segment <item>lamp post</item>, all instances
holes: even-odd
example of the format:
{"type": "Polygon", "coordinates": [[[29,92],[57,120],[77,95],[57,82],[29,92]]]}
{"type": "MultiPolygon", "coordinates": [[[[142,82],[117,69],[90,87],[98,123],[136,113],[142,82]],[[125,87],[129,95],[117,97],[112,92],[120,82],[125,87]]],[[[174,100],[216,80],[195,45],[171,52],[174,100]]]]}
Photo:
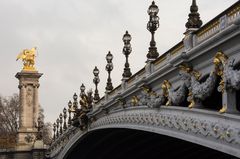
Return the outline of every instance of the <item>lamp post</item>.
{"type": "Polygon", "coordinates": [[[127,30],[122,39],[124,43],[123,52],[124,56],[125,54],[126,60],[125,64],[124,73],[122,75],[123,79],[129,79],[127,78],[131,77],[132,73],[131,73],[128,61],[128,57],[130,54],[132,50],[130,42],[132,38],[131,37],[131,36],[128,32],[127,30]]]}
{"type": "Polygon", "coordinates": [[[111,72],[113,69],[113,63],[112,62],[113,56],[110,51],[109,51],[107,55],[106,56],[107,63],[106,68],[105,68],[108,73],[107,85],[106,88],[105,87],[107,93],[109,93],[113,88],[110,76],[111,72]]]}
{"type": "Polygon", "coordinates": [[[72,106],[72,102],[70,100],[68,103],[68,111],[69,115],[68,120],[68,126],[72,125],[71,124],[71,118],[72,106]]]}
{"type": "Polygon", "coordinates": [[[97,86],[98,86],[99,81],[100,83],[99,75],[99,71],[97,67],[95,66],[94,70],[93,71],[94,77],[93,82],[95,85],[95,91],[93,101],[94,99],[94,103],[97,103],[99,100],[100,99],[97,86]]]}
{"type": "Polygon", "coordinates": [[[62,127],[63,119],[62,120],[63,116],[61,112],[59,116],[60,128],[60,135],[62,135],[63,131],[62,127]]]}
{"type": "Polygon", "coordinates": [[[83,83],[80,87],[80,97],[82,97],[82,95],[85,95],[85,90],[86,88],[84,84],[83,83]]]}
{"type": "Polygon", "coordinates": [[[56,139],[56,133],[55,135],[56,129],[56,123],[54,121],[53,128],[53,133],[54,131],[53,138],[54,142],[56,139]]]}
{"type": "Polygon", "coordinates": [[[68,103],[69,110],[68,108],[69,114],[72,113],[73,113],[73,116],[72,119],[70,115],[69,117],[68,125],[70,125],[68,126],[72,125],[76,127],[78,126],[79,122],[78,120],[79,114],[81,110],[81,109],[78,108],[78,97],[76,93],[74,93],[73,98],[73,104],[70,100],[68,103]]]}
{"type": "Polygon", "coordinates": [[[67,127],[66,121],[67,115],[67,109],[65,107],[63,110],[63,120],[64,118],[63,130],[66,131],[67,127]]]}
{"type": "Polygon", "coordinates": [[[74,93],[73,98],[73,109],[76,111],[78,108],[78,100],[77,102],[78,97],[76,93],[74,93]]]}
{"type": "Polygon", "coordinates": [[[84,84],[83,83],[80,87],[80,101],[79,101],[81,108],[83,111],[87,109],[86,106],[87,102],[86,104],[86,97],[85,90],[86,88],[84,84]]]}
{"type": "Polygon", "coordinates": [[[57,125],[57,129],[56,136],[58,139],[59,135],[59,119],[58,117],[56,121],[57,125]]]}
{"type": "Polygon", "coordinates": [[[147,55],[148,61],[152,61],[156,59],[159,55],[159,53],[157,51],[156,43],[154,39],[154,35],[156,30],[158,29],[159,25],[159,17],[157,15],[159,11],[157,4],[156,6],[154,0],[150,6],[149,5],[148,12],[149,16],[149,20],[147,24],[147,28],[151,33],[151,38],[149,50],[147,55]]]}

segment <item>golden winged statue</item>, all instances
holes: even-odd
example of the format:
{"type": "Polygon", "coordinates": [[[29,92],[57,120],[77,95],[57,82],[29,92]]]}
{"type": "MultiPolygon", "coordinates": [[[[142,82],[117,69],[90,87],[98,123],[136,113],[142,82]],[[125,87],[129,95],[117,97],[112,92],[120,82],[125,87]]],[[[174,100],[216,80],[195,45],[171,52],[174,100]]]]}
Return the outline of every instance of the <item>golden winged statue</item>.
{"type": "Polygon", "coordinates": [[[26,71],[36,71],[34,65],[35,64],[36,50],[38,48],[34,47],[32,48],[29,50],[30,49],[25,49],[20,53],[19,54],[17,57],[16,61],[20,59],[22,59],[23,63],[23,70],[26,71]]]}

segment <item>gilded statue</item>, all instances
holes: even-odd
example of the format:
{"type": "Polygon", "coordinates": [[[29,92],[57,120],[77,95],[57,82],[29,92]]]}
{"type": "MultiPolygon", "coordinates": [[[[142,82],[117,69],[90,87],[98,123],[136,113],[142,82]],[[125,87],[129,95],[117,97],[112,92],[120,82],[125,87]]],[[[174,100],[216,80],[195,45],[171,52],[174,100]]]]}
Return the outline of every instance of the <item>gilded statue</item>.
{"type": "Polygon", "coordinates": [[[38,48],[34,47],[32,48],[29,50],[30,49],[25,49],[18,55],[16,60],[22,59],[23,63],[23,70],[26,71],[35,71],[35,67],[34,66],[35,64],[36,50],[38,48]]]}

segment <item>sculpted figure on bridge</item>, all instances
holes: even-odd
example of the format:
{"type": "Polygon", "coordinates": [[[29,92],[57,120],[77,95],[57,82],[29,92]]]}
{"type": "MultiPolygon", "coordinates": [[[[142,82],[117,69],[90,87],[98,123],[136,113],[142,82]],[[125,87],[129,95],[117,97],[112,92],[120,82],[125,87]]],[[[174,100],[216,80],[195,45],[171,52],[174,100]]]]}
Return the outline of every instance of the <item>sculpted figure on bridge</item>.
{"type": "Polygon", "coordinates": [[[81,91],[80,96],[80,102],[79,100],[82,110],[85,112],[89,112],[92,108],[93,101],[92,90],[90,89],[87,93],[86,95],[85,90],[85,86],[82,84],[80,88],[81,91]]]}
{"type": "Polygon", "coordinates": [[[178,106],[179,105],[185,100],[187,92],[187,87],[185,83],[184,82],[177,88],[176,89],[172,87],[171,83],[169,81],[165,80],[164,82],[166,86],[167,84],[167,94],[168,92],[167,99],[168,99],[166,105],[166,106],[170,106],[170,105],[174,106],[178,106]]]}
{"type": "Polygon", "coordinates": [[[80,129],[85,129],[87,125],[88,121],[87,113],[91,111],[92,109],[93,98],[92,94],[92,90],[89,90],[86,95],[85,90],[85,86],[82,84],[80,88],[81,92],[80,94],[80,98],[79,102],[81,107],[80,109],[77,109],[77,113],[75,113],[75,115],[73,119],[76,127],[80,127],[80,129]]]}
{"type": "Polygon", "coordinates": [[[74,126],[77,127],[79,126],[78,117],[78,115],[79,117],[82,110],[78,108],[78,104],[77,99],[78,97],[76,93],[74,93],[73,98],[73,104],[70,100],[68,103],[69,111],[74,114],[72,118],[70,123],[74,126]]]}
{"type": "Polygon", "coordinates": [[[86,128],[86,127],[88,120],[88,119],[86,115],[89,111],[88,107],[87,106],[88,98],[87,100],[88,96],[83,92],[81,92],[80,96],[80,100],[79,102],[81,106],[82,107],[78,108],[78,97],[76,93],[73,96],[73,105],[71,101],[70,100],[68,104],[69,110],[70,112],[74,114],[73,118],[72,118],[70,123],[75,127],[80,127],[80,129],[82,129],[86,128]]]}
{"type": "Polygon", "coordinates": [[[216,83],[217,76],[215,72],[216,71],[212,71],[209,76],[204,82],[200,82],[199,79],[201,75],[198,71],[194,70],[190,67],[186,65],[182,65],[178,68],[180,68],[180,70],[179,74],[181,78],[184,82],[185,84],[188,88],[189,92],[187,100],[190,102],[189,108],[193,108],[194,106],[198,106],[198,107],[202,106],[202,101],[203,101],[213,93],[214,87],[216,83]]]}
{"type": "Polygon", "coordinates": [[[240,70],[235,70],[233,69],[234,65],[235,59],[228,59],[228,58],[224,53],[220,52],[218,52],[215,57],[213,63],[214,61],[214,63],[218,69],[218,75],[222,77],[222,81],[221,81],[219,90],[224,89],[232,89],[239,90],[240,88],[240,70]]]}
{"type": "MultiPolygon", "coordinates": [[[[240,70],[234,70],[234,59],[228,59],[228,57],[222,52],[217,52],[217,53],[215,56],[213,61],[217,70],[217,75],[221,77],[221,80],[219,84],[218,91],[222,93],[224,97],[223,98],[227,99],[226,91],[230,90],[229,91],[233,94],[234,90],[239,90],[240,88],[240,70]]],[[[222,113],[226,112],[227,108],[227,106],[226,102],[223,102],[223,105],[219,112],[222,113]]],[[[236,104],[234,101],[232,104],[236,104]]]]}
{"type": "Polygon", "coordinates": [[[159,95],[158,95],[153,91],[152,91],[150,87],[144,86],[141,88],[143,89],[142,94],[140,100],[140,105],[146,105],[151,108],[155,108],[159,107],[163,104],[166,99],[166,98],[163,94],[163,93],[159,95]]]}

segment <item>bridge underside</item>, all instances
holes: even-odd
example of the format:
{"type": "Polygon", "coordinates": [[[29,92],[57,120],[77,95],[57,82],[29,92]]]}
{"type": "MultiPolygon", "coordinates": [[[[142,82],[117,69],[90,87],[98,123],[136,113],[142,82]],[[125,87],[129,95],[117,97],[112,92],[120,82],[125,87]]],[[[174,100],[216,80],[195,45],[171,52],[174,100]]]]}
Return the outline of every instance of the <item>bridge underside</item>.
{"type": "Polygon", "coordinates": [[[136,130],[126,129],[104,129],[91,132],[82,137],[80,141],[72,148],[65,157],[65,159],[75,159],[79,158],[84,159],[124,159],[128,158],[135,159],[145,158],[150,159],[176,158],[187,159],[198,158],[205,159],[213,158],[224,159],[229,158],[233,159],[234,157],[215,150],[192,143],[178,139],[166,136],[148,132],[136,130]]]}

